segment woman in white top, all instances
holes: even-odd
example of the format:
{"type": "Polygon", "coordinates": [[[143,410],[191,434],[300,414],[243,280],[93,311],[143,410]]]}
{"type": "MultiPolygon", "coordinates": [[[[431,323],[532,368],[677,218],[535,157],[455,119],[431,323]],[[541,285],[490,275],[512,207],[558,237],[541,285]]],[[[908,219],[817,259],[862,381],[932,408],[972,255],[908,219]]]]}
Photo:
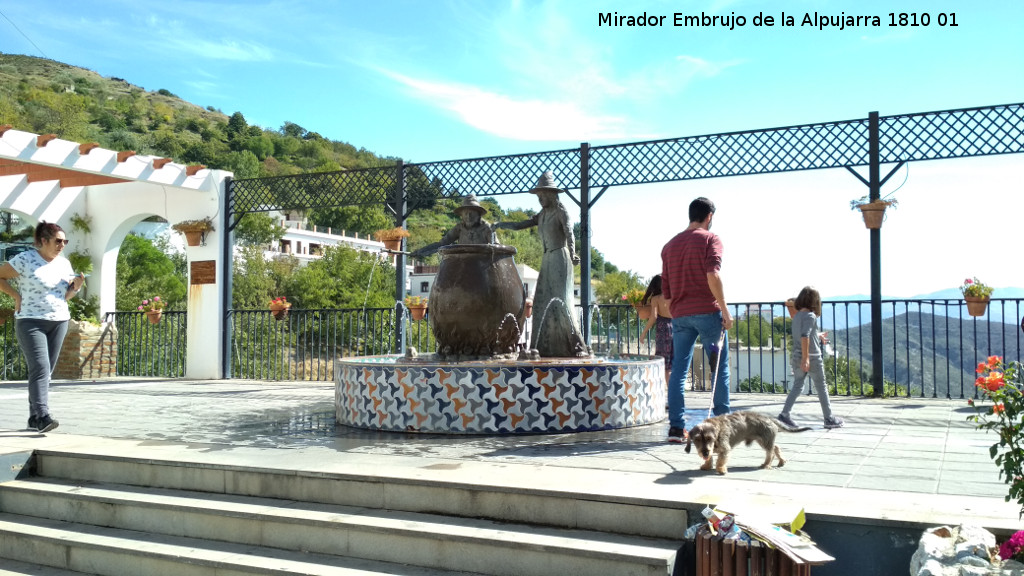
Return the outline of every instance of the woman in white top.
{"type": "Polygon", "coordinates": [[[0,290],[14,299],[16,335],[28,366],[29,415],[28,428],[42,432],[53,430],[59,423],[50,416],[48,402],[49,382],[60,352],[70,318],[67,300],[75,296],[82,288],[85,278],[82,274],[76,276],[69,262],[62,253],[68,241],[62,228],[54,223],[41,222],[35,229],[35,249],[18,254],[8,262],[0,265],[0,290]]]}

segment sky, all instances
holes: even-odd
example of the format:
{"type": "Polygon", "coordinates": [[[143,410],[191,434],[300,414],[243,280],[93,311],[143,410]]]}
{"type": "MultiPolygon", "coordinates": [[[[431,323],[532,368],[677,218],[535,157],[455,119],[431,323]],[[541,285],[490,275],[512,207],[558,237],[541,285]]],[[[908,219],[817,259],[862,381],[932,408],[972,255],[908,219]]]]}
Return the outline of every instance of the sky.
{"type": "MultiPolygon", "coordinates": [[[[1024,102],[1024,0],[987,0],[969,3],[943,0],[647,0],[462,0],[292,1],[0,0],[0,52],[47,57],[153,90],[164,89],[200,106],[242,113],[250,124],[278,130],[287,121],[385,157],[425,162],[578,148],[582,142],[603,145],[865,118],[873,110],[882,116],[1024,102]],[[845,28],[801,25],[804,15],[878,16],[845,28]],[[615,16],[664,16],[661,26],[608,26],[599,17],[607,12],[615,16]],[[675,14],[717,17],[734,26],[674,27],[675,14]],[[919,26],[889,26],[891,13],[911,13],[917,14],[919,26]],[[758,15],[773,17],[774,26],[754,25],[758,15]],[[781,26],[782,14],[795,17],[794,26],[781,26]]],[[[869,234],[849,201],[867,194],[867,187],[844,169],[833,169],[610,188],[592,208],[592,243],[612,264],[648,279],[661,271],[661,246],[687,225],[687,205],[696,196],[708,196],[717,206],[713,229],[726,244],[722,273],[728,302],[780,301],[813,284],[826,298],[870,294],[869,234]]],[[[899,201],[882,228],[882,293],[887,297],[912,297],[959,286],[967,276],[997,287],[1024,286],[1017,260],[1024,207],[1024,154],[909,163],[894,174],[881,193],[899,201]]],[[[501,206],[540,209],[533,194],[498,196],[501,206]]],[[[569,213],[578,221],[578,207],[564,198],[569,213]]]]}

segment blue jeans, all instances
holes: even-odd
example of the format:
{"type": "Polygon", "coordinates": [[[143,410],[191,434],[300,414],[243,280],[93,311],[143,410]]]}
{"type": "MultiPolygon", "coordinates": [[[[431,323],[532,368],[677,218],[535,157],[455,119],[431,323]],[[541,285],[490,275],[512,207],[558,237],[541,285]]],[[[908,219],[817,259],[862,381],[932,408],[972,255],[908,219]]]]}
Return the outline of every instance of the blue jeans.
{"type": "Polygon", "coordinates": [[[55,368],[68,326],[68,321],[56,321],[25,318],[16,320],[15,329],[19,345],[25,357],[28,370],[28,391],[30,416],[42,417],[49,414],[48,397],[50,378],[55,368]]]}
{"type": "Polygon", "coordinates": [[[730,413],[729,395],[730,385],[728,354],[728,335],[723,329],[721,312],[716,313],[678,317],[672,319],[674,356],[668,386],[669,413],[670,427],[686,429],[684,392],[686,379],[690,366],[696,341],[699,335],[711,367],[714,368],[717,343],[721,337],[724,342],[718,360],[718,370],[714,388],[713,411],[715,416],[730,413]]]}

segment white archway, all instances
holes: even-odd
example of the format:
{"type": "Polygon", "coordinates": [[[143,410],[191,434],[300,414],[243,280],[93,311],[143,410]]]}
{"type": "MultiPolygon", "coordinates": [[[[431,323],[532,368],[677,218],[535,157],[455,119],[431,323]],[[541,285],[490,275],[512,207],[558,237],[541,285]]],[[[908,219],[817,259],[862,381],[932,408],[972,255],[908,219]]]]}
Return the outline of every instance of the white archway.
{"type": "Polygon", "coordinates": [[[177,165],[171,159],[103,149],[94,144],[83,144],[59,139],[52,135],[39,135],[0,126],[0,209],[24,215],[30,219],[56,222],[68,232],[73,249],[89,252],[95,264],[89,282],[92,292],[99,295],[101,314],[114,310],[116,258],[122,242],[134,225],[152,215],[161,216],[171,223],[208,217],[214,220],[215,231],[206,235],[205,245],[185,248],[189,270],[186,377],[201,379],[222,378],[222,321],[225,314],[218,289],[222,268],[224,229],[220,212],[225,192],[225,179],[231,176],[230,172],[206,169],[202,165],[177,165]],[[192,270],[195,262],[203,262],[217,272],[214,283],[193,283],[192,270]],[[75,214],[91,218],[91,231],[86,238],[73,238],[71,219],[75,214]]]}

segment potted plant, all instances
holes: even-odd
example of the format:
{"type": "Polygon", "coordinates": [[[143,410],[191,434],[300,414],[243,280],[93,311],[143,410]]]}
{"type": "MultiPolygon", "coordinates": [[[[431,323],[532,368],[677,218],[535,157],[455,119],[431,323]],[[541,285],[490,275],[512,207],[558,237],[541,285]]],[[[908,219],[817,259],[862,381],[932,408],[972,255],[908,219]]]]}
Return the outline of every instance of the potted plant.
{"type": "Polygon", "coordinates": [[[271,300],[269,307],[271,312],[275,319],[280,321],[286,317],[291,306],[291,303],[287,301],[286,297],[282,296],[271,300]]]}
{"type": "Polygon", "coordinates": [[[162,315],[162,311],[166,306],[166,302],[162,300],[159,296],[155,296],[152,298],[143,300],[142,303],[138,308],[139,311],[145,312],[151,324],[157,324],[160,322],[162,315]]]}
{"type": "Polygon", "coordinates": [[[899,203],[895,198],[889,199],[880,199],[872,201],[869,197],[864,196],[850,202],[852,209],[858,209],[861,211],[865,225],[869,229],[880,229],[883,221],[886,208],[891,207],[895,208],[899,203]]]}
{"type": "Polygon", "coordinates": [[[976,317],[985,316],[987,305],[994,289],[981,282],[976,278],[966,278],[960,289],[966,302],[969,315],[976,317]]]}
{"type": "Polygon", "coordinates": [[[415,321],[423,320],[427,309],[428,299],[421,296],[407,296],[405,299],[405,306],[409,309],[411,317],[415,321]]]}
{"type": "Polygon", "coordinates": [[[384,243],[387,250],[394,251],[400,251],[402,239],[411,236],[407,229],[396,227],[385,230],[379,230],[374,232],[374,236],[380,241],[384,243]]]}
{"type": "Polygon", "coordinates": [[[193,220],[186,220],[173,225],[173,229],[185,235],[188,246],[198,246],[205,241],[205,237],[206,233],[214,230],[211,218],[206,216],[206,218],[193,220]]]}
{"type": "MultiPolygon", "coordinates": [[[[1020,512],[1024,516],[1024,449],[1024,429],[1021,425],[1021,416],[1024,411],[1024,366],[1019,362],[1004,362],[1001,356],[989,356],[985,362],[979,363],[976,369],[978,376],[975,383],[979,400],[968,399],[968,403],[977,412],[966,419],[976,423],[977,428],[990,430],[996,433],[997,442],[989,447],[988,453],[1000,470],[1000,477],[1009,487],[1005,501],[1015,499],[1021,507],[1020,512]]],[[[1016,556],[1022,551],[1017,547],[1012,552],[1016,556]]],[[[1000,550],[1003,560],[1008,560],[1000,550]]]]}
{"type": "Polygon", "coordinates": [[[632,289],[623,294],[622,299],[631,305],[637,311],[638,315],[641,320],[646,320],[650,318],[651,312],[650,306],[643,305],[644,291],[640,289],[632,289]]]}

